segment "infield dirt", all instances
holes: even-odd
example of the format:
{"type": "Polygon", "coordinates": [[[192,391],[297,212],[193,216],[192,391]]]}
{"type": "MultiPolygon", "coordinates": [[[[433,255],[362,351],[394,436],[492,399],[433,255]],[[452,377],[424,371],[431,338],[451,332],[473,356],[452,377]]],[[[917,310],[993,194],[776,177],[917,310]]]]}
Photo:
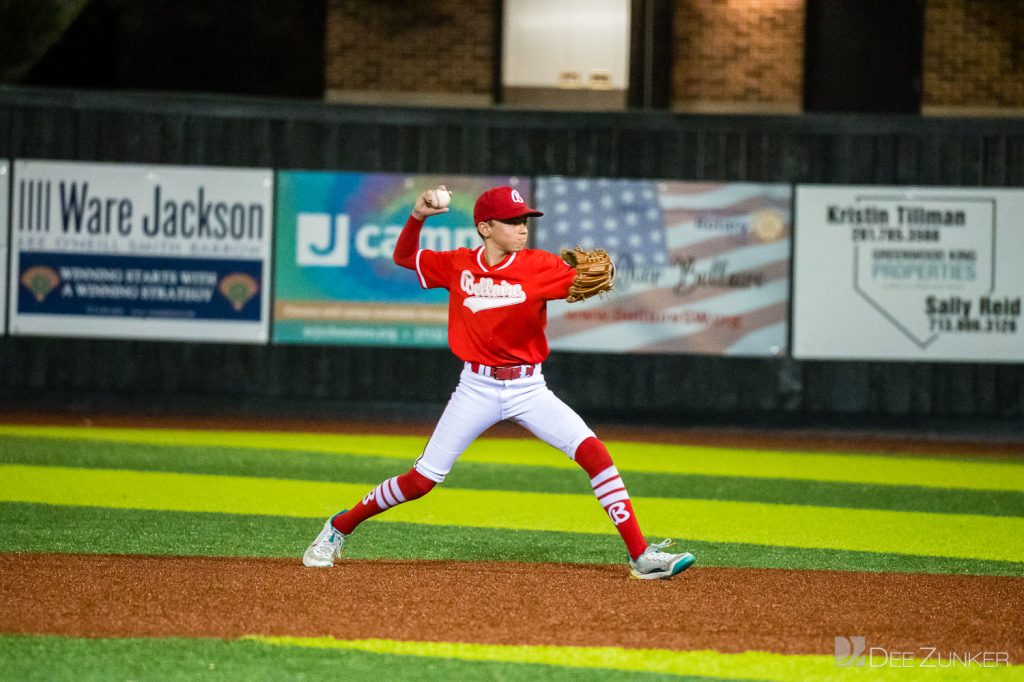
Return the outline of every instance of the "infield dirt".
{"type": "Polygon", "coordinates": [[[628,579],[626,566],[436,561],[341,561],[333,569],[307,569],[296,559],[259,559],[41,554],[1,554],[0,602],[7,606],[0,627],[5,633],[50,634],[83,637],[235,637],[254,635],[449,641],[496,644],[604,646],[735,652],[755,650],[795,654],[832,654],[835,636],[863,636],[873,645],[892,651],[916,651],[933,646],[940,652],[1006,651],[1011,662],[1024,662],[1024,578],[695,567],[671,581],[640,581],[628,579]]]}

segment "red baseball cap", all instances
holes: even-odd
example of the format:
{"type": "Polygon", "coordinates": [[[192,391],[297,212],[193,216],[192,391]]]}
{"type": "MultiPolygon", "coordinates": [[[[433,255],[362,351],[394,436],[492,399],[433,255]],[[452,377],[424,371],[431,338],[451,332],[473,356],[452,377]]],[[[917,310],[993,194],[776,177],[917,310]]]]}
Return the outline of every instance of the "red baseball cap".
{"type": "Polygon", "coordinates": [[[533,217],[543,216],[542,212],[528,206],[519,191],[509,186],[499,186],[487,190],[478,197],[474,209],[474,224],[494,219],[499,220],[504,220],[526,216],[533,217]]]}

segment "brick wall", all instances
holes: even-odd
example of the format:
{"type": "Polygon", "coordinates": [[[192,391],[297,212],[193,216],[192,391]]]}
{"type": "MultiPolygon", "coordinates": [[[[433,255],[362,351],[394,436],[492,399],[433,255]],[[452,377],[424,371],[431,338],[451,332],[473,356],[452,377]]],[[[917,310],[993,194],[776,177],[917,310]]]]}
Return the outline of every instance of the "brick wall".
{"type": "MultiPolygon", "coordinates": [[[[492,42],[497,19],[494,0],[389,0],[385,2],[327,0],[325,90],[457,94],[488,97],[493,90],[494,48],[492,42]]],[[[802,102],[805,0],[675,0],[672,78],[672,100],[683,107],[708,103],[727,103],[753,106],[767,104],[798,110],[802,102]]],[[[1024,0],[926,0],[923,102],[925,107],[1024,107],[1024,0]]]]}
{"type": "Polygon", "coordinates": [[[923,105],[936,107],[1024,107],[1024,3],[1017,0],[928,0],[926,8],[923,77],[923,105]]]}
{"type": "Polygon", "coordinates": [[[368,2],[364,0],[328,0],[326,48],[325,90],[342,90],[437,93],[490,94],[493,89],[493,40],[497,18],[494,0],[388,0],[384,2],[368,2]]]}
{"type": "Polygon", "coordinates": [[[799,108],[802,102],[805,0],[676,0],[675,14],[672,76],[673,98],[677,104],[691,102],[774,103],[799,108]]]}

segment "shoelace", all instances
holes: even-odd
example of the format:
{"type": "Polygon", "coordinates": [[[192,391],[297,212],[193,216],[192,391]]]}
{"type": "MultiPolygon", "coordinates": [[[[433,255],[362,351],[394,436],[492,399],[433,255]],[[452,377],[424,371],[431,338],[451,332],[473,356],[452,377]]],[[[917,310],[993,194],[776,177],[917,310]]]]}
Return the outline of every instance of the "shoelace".
{"type": "MultiPolygon", "coordinates": [[[[646,556],[648,559],[659,560],[663,560],[670,555],[660,551],[673,545],[674,541],[671,539],[666,539],[658,543],[650,543],[642,556],[646,556]]],[[[630,560],[631,564],[633,561],[631,558],[630,560]]]]}
{"type": "Polygon", "coordinates": [[[669,547],[673,545],[674,541],[671,539],[666,539],[659,543],[653,543],[649,546],[656,550],[661,550],[669,547]]]}
{"type": "Polygon", "coordinates": [[[668,560],[674,556],[669,553],[661,551],[673,545],[674,541],[671,539],[667,539],[659,543],[651,543],[645,553],[650,560],[663,562],[668,560]]]}
{"type": "Polygon", "coordinates": [[[337,547],[338,543],[331,540],[333,533],[325,536],[323,540],[319,543],[318,542],[314,552],[323,557],[332,557],[337,547]]]}

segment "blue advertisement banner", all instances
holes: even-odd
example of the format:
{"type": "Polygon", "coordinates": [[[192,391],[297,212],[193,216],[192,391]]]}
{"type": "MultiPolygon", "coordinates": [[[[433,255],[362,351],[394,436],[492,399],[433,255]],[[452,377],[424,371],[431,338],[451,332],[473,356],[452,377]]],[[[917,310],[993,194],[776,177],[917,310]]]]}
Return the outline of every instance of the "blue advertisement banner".
{"type": "Polygon", "coordinates": [[[259,322],[261,302],[262,263],[258,261],[170,258],[31,252],[24,252],[19,261],[17,309],[19,315],[41,315],[118,316],[136,318],[184,319],[259,322]]]}

